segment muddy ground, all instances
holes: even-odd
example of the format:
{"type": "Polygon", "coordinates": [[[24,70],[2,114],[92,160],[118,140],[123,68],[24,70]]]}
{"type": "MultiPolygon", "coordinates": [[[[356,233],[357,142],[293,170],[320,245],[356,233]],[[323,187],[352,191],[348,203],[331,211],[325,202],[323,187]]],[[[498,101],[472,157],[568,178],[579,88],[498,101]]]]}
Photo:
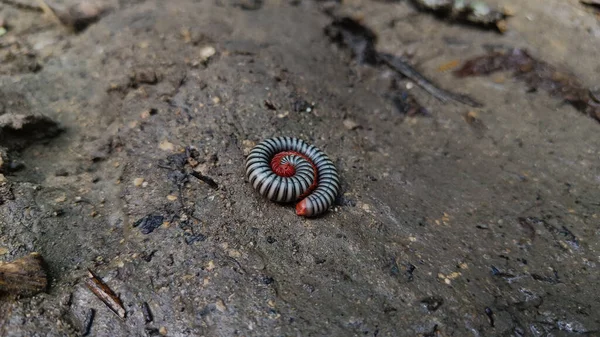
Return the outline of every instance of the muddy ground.
{"type": "Polygon", "coordinates": [[[0,261],[9,261],[37,251],[45,258],[51,282],[47,292],[26,299],[4,298],[0,304],[0,336],[78,336],[85,332],[86,317],[93,308],[92,336],[600,336],[599,266],[600,262],[600,136],[600,123],[543,91],[534,91],[505,73],[460,80],[439,66],[485,53],[485,45],[527,48],[537,58],[572,71],[590,88],[600,79],[600,20],[576,0],[488,1],[494,5],[507,5],[514,11],[505,34],[445,21],[406,2],[353,0],[344,3],[216,0],[111,1],[100,3],[111,9],[82,32],[74,32],[33,8],[0,2],[0,14],[9,29],[0,39],[0,94],[3,114],[30,114],[34,125],[0,136],[5,180],[0,208],[0,261]],[[255,142],[277,135],[298,136],[323,149],[335,161],[343,180],[343,196],[331,211],[317,219],[296,217],[293,207],[271,203],[260,197],[244,179],[244,155],[255,142]],[[323,8],[358,18],[378,35],[377,50],[407,56],[413,65],[441,87],[467,94],[485,104],[479,108],[437,100],[415,85],[408,92],[430,112],[407,117],[388,97],[413,84],[389,69],[357,64],[345,49],[331,43],[323,30],[332,20],[323,8]],[[89,267],[121,297],[128,316],[120,320],[84,286],[89,267]],[[193,145],[198,151],[196,171],[216,181],[216,186],[191,176],[184,149],[193,145]],[[144,315],[143,302],[147,304],[152,316],[144,315]],[[477,124],[464,115],[477,116],[477,124]]]}

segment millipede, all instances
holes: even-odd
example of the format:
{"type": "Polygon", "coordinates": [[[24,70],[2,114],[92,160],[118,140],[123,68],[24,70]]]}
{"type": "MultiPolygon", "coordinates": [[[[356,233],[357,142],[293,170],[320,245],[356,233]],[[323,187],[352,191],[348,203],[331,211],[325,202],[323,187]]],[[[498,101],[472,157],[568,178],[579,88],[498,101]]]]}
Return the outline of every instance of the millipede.
{"type": "Polygon", "coordinates": [[[300,139],[291,137],[276,137],[262,141],[253,148],[246,159],[246,177],[252,185],[262,196],[279,203],[288,203],[293,201],[300,200],[296,206],[296,215],[308,217],[318,215],[327,211],[334,202],[340,190],[340,181],[338,173],[332,161],[318,148],[300,139]]]}

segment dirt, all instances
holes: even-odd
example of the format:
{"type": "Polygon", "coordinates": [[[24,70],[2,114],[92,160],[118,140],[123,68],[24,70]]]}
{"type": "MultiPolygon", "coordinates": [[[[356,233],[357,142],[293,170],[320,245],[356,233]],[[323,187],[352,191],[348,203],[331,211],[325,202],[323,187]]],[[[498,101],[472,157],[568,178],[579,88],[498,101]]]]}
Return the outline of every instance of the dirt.
{"type": "Polygon", "coordinates": [[[544,91],[529,92],[526,85],[506,74],[460,79],[444,68],[484,53],[488,45],[527,49],[534,58],[570,70],[588,88],[599,84],[600,23],[594,13],[576,0],[488,1],[493,5],[507,5],[514,13],[504,34],[442,20],[405,2],[356,0],[340,3],[305,1],[97,1],[109,10],[78,33],[33,8],[0,2],[0,15],[8,29],[0,39],[0,81],[1,113],[28,113],[61,132],[19,131],[18,147],[12,137],[1,140],[5,197],[0,208],[0,259],[5,262],[37,251],[44,257],[50,277],[49,291],[30,297],[0,301],[0,336],[77,336],[89,329],[91,336],[598,336],[600,332],[598,290],[600,192],[600,123],[544,91]],[[244,179],[244,154],[257,141],[280,135],[300,137],[324,150],[335,161],[343,181],[343,195],[330,212],[313,220],[296,216],[293,207],[274,204],[260,197],[244,179]],[[440,87],[470,95],[485,106],[477,109],[457,103],[442,103],[389,69],[358,64],[324,34],[332,10],[360,20],[377,35],[377,51],[403,56],[440,87]],[[127,317],[121,320],[84,286],[89,267],[122,299],[127,317]],[[389,95],[405,92],[427,109],[428,114],[404,115],[389,95]]]}

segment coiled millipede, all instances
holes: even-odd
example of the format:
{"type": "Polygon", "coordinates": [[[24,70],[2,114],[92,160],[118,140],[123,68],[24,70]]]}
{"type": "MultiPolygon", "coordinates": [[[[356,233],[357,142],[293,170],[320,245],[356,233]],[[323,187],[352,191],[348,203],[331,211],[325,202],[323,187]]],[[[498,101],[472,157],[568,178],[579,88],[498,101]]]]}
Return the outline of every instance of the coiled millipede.
{"type": "Polygon", "coordinates": [[[309,217],[324,213],[333,204],[340,190],[340,182],[338,172],[331,160],[318,148],[299,139],[290,137],[277,137],[264,140],[253,148],[246,159],[246,176],[255,189],[263,196],[275,202],[290,202],[302,199],[296,206],[296,215],[309,217]]]}

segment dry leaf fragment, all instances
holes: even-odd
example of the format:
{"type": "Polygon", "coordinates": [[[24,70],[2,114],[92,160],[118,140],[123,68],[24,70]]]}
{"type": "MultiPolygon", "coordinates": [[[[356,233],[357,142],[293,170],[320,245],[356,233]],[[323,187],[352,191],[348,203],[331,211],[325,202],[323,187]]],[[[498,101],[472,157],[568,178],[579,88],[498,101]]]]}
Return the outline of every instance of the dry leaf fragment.
{"type": "Polygon", "coordinates": [[[47,289],[47,276],[43,266],[44,262],[43,259],[39,253],[32,253],[27,256],[23,257],[12,262],[0,262],[0,294],[4,293],[9,294],[25,296],[32,296],[47,289]]]}

